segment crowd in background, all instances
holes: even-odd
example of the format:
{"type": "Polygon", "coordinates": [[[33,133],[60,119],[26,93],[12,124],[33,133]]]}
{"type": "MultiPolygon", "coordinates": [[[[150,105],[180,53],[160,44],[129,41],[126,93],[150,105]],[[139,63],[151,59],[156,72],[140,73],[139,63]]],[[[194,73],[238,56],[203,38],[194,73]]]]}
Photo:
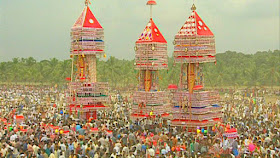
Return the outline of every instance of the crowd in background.
{"type": "Polygon", "coordinates": [[[130,115],[131,109],[131,105],[127,99],[123,102],[119,102],[118,99],[106,110],[102,111],[98,111],[96,120],[79,120],[68,114],[64,108],[65,104],[65,92],[56,88],[32,86],[27,87],[23,86],[1,86],[0,89],[1,120],[0,125],[0,157],[16,158],[21,157],[52,158],[81,158],[85,157],[94,158],[154,158],[212,157],[240,157],[275,158],[280,157],[280,102],[279,98],[274,102],[267,102],[265,97],[260,95],[239,93],[225,94],[225,98],[223,103],[224,111],[223,122],[207,129],[208,133],[190,133],[188,128],[182,127],[173,127],[170,120],[165,120],[159,117],[131,120],[130,115]],[[233,139],[229,139],[221,134],[225,129],[224,125],[228,125],[238,130],[239,137],[233,139]],[[18,115],[24,116],[24,120],[19,121],[14,117],[18,115]],[[60,129],[69,131],[67,134],[60,131],[60,129]],[[51,127],[60,127],[59,130],[51,127]]]}

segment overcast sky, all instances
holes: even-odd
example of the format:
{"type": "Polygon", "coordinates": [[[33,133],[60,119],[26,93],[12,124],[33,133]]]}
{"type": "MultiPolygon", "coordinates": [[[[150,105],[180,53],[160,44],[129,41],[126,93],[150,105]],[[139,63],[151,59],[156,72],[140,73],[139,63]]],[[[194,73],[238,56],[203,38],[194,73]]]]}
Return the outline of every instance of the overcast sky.
{"type": "MultiPolygon", "coordinates": [[[[0,61],[5,61],[10,60],[15,57],[27,57],[32,56],[39,60],[52,58],[69,59],[70,37],[70,31],[71,27],[79,16],[84,6],[84,0],[0,0],[0,61]]],[[[279,23],[280,7],[279,0],[196,0],[197,11],[200,16],[216,36],[216,42],[217,52],[220,53],[229,50],[247,53],[254,53],[259,50],[279,49],[280,45],[279,36],[279,23]]],[[[108,57],[112,55],[122,59],[130,59],[134,58],[134,44],[144,29],[149,19],[149,7],[146,6],[146,0],[92,0],[91,9],[105,30],[106,53],[108,57]]],[[[184,23],[191,12],[190,8],[193,2],[192,0],[157,0],[158,5],[153,8],[154,17],[154,21],[168,42],[169,55],[171,55],[173,50],[172,42],[176,34],[184,23]]]]}

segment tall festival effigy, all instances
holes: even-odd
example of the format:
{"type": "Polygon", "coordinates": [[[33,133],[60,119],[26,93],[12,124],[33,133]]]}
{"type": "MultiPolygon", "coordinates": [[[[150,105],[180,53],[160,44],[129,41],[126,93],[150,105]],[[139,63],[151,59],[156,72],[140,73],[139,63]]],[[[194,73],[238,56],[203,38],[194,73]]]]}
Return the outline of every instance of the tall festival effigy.
{"type": "Polygon", "coordinates": [[[159,70],[168,69],[167,43],[165,39],[156,25],[152,17],[152,6],[157,4],[155,0],[151,0],[146,3],[150,6],[151,15],[150,19],[144,30],[141,34],[139,38],[136,42],[135,49],[135,69],[140,71],[139,72],[137,77],[139,82],[138,87],[138,91],[134,92],[133,101],[132,113],[131,115],[132,119],[148,117],[156,117],[154,116],[168,117],[169,116],[168,112],[167,93],[163,91],[159,91],[159,70]]]}
{"type": "Polygon", "coordinates": [[[172,92],[172,110],[173,116],[172,125],[179,126],[195,127],[199,126],[202,127],[211,126],[221,121],[222,113],[222,107],[218,105],[219,100],[219,96],[218,92],[214,91],[204,91],[204,80],[203,67],[204,63],[212,63],[216,62],[215,38],[213,33],[200,17],[196,11],[195,5],[193,5],[191,14],[178,33],[176,34],[174,42],[174,53],[173,55],[175,62],[181,65],[180,82],[177,89],[172,92]]]}
{"type": "Polygon", "coordinates": [[[98,56],[105,56],[104,51],[104,31],[102,27],[93,14],[89,6],[89,0],[86,0],[85,5],[86,5],[80,16],[73,26],[71,30],[71,47],[70,56],[72,60],[72,64],[71,81],[69,84],[69,89],[70,93],[68,99],[68,104],[69,112],[76,115],[79,119],[96,119],[96,111],[107,107],[103,105],[109,101],[108,92],[109,90],[108,83],[98,82],[97,79],[97,73],[96,64],[98,56]]]}

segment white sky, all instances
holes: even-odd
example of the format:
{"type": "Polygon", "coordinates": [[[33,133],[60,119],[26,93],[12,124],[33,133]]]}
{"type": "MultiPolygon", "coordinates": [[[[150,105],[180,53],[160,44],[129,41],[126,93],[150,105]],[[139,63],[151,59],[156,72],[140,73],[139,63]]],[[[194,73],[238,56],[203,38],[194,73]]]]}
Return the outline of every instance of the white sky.
{"type": "MultiPolygon", "coordinates": [[[[52,58],[65,59],[69,59],[70,37],[70,31],[71,27],[79,16],[84,6],[84,0],[0,0],[0,61],[10,60],[15,57],[27,57],[32,56],[39,60],[52,58]]],[[[217,53],[221,53],[229,50],[247,53],[254,53],[257,51],[280,49],[279,31],[280,7],[279,0],[196,0],[197,11],[200,16],[216,36],[217,53]]],[[[106,52],[107,56],[112,55],[122,59],[134,59],[134,44],[145,27],[149,19],[149,7],[146,6],[146,0],[92,0],[91,8],[96,17],[104,28],[105,32],[106,52]]],[[[153,8],[154,20],[156,24],[168,42],[169,55],[172,55],[173,47],[172,43],[174,37],[190,14],[190,8],[193,2],[192,0],[157,0],[158,5],[153,8]]]]}

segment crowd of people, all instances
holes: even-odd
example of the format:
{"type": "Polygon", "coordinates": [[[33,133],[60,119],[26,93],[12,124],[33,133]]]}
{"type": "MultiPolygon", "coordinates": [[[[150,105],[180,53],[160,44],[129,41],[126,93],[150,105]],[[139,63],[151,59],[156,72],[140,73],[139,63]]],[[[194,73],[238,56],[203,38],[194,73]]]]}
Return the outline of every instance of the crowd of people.
{"type": "Polygon", "coordinates": [[[280,157],[280,103],[279,99],[275,102],[267,102],[265,97],[248,96],[244,97],[244,94],[236,94],[233,97],[225,95],[225,99],[223,103],[224,111],[223,122],[211,127],[205,128],[208,133],[186,132],[190,130],[185,127],[173,127],[170,120],[165,120],[159,117],[153,118],[146,118],[134,120],[130,119],[131,106],[129,102],[115,102],[106,110],[97,112],[97,119],[93,120],[80,120],[68,114],[64,108],[65,104],[65,92],[56,88],[33,86],[0,86],[0,102],[1,106],[0,121],[0,157],[16,158],[20,157],[53,158],[154,158],[176,158],[199,157],[242,157],[275,158],[280,157]],[[232,139],[226,138],[223,134],[227,125],[237,129],[239,137],[232,139]],[[19,115],[24,117],[17,119],[19,115]]]}

